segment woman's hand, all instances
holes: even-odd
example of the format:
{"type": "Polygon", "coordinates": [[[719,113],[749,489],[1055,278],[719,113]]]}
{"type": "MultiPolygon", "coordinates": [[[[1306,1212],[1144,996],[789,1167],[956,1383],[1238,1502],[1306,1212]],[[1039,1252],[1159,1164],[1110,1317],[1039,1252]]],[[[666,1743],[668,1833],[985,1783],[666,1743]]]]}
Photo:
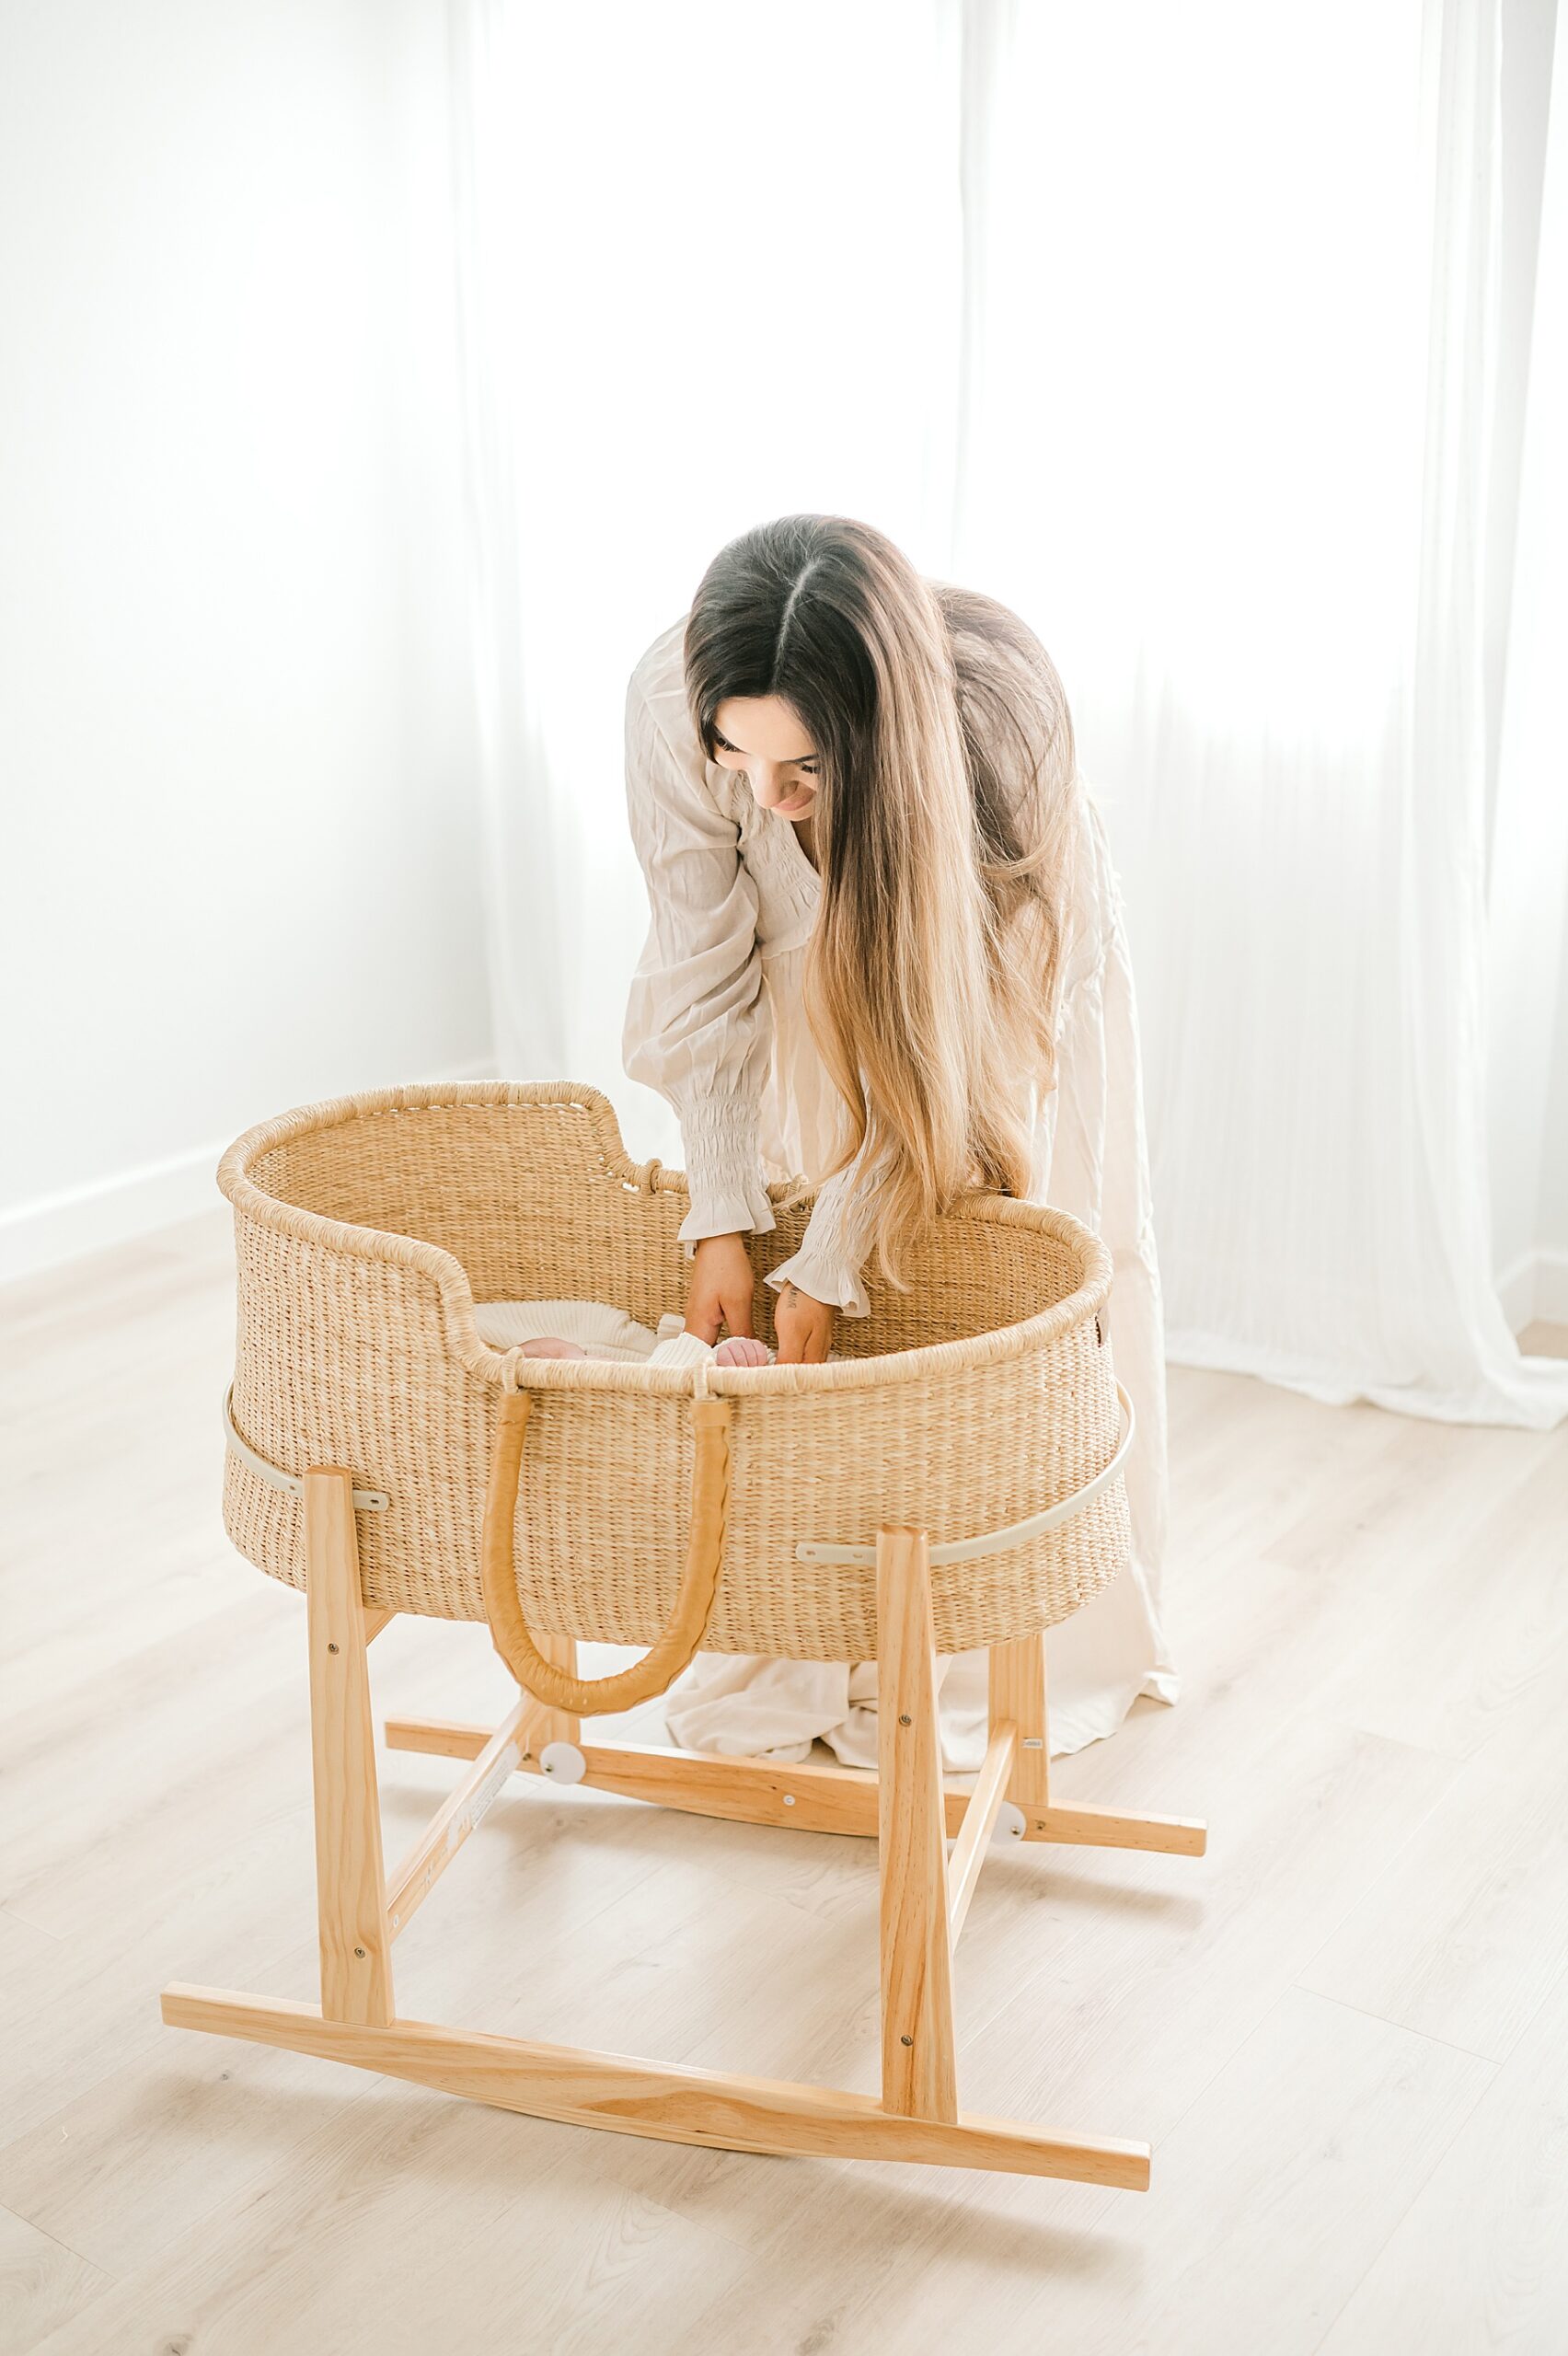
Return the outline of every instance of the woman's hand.
{"type": "Polygon", "coordinates": [[[711,1345],[717,1343],[721,1325],[733,1336],[753,1335],[754,1274],[744,1231],[702,1238],[695,1248],[684,1329],[711,1345]]]}
{"type": "Polygon", "coordinates": [[[774,1314],[778,1348],[777,1364],[819,1364],[827,1358],[832,1341],[836,1311],[790,1284],[780,1289],[774,1314]]]}

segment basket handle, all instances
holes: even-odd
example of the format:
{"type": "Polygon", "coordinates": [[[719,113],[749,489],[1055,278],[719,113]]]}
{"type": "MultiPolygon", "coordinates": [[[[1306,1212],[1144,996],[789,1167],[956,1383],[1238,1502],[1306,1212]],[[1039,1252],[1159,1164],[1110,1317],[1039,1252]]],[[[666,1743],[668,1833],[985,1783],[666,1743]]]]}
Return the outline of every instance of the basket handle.
{"type": "Polygon", "coordinates": [[[503,1391],[484,1510],[481,1549],[481,1579],[486,1612],[496,1650],[520,1687],[543,1704],[578,1716],[622,1711],[664,1692],[698,1650],[712,1611],[723,1554],[729,1490],[731,1403],[726,1398],[695,1397],[691,1405],[696,1448],[687,1554],[670,1623],[642,1659],[602,1679],[586,1680],[571,1676],[540,1654],[525,1620],[518,1590],[514,1557],[514,1526],[525,1431],[533,1402],[529,1391],[503,1391]]]}

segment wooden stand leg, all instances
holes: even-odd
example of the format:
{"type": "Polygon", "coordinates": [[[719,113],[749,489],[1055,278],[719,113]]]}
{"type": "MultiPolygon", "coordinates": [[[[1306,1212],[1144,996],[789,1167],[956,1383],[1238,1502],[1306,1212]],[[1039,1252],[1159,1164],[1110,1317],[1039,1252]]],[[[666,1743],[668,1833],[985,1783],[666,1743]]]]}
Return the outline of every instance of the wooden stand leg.
{"type": "Polygon", "coordinates": [[[321,1467],[305,1473],[308,1633],[322,2009],[326,2020],[378,2027],[393,2021],[394,2010],[367,1657],[351,1472],[321,1467]]]}
{"type": "MultiPolygon", "coordinates": [[[[536,1758],[549,1743],[560,1741],[581,1747],[581,1719],[574,1715],[529,1701],[524,1726],[525,1750],[536,1758]]],[[[571,1676],[577,1675],[577,1643],[572,1636],[540,1633],[536,1639],[538,1650],[545,1659],[571,1676]]]]}
{"type": "Polygon", "coordinates": [[[1087,1805],[1055,1806],[1050,1802],[1047,1684],[1044,1634],[1039,1633],[990,1649],[988,1724],[993,1739],[1004,1725],[1013,1724],[1018,1738],[1007,1796],[1023,1811],[1025,1841],[1123,1848],[1155,1853],[1203,1855],[1206,1847],[1206,1826],[1203,1820],[1139,1812],[1132,1813],[1087,1805]]]}
{"type": "Polygon", "coordinates": [[[1037,1632],[1022,1639],[989,1648],[988,1701],[989,1731],[993,1739],[1007,1724],[1015,1727],[1016,1741],[1006,1796],[1027,1814],[1048,1807],[1048,1747],[1046,1708],[1046,1668],[1043,1633],[1037,1632]]]}
{"type": "Polygon", "coordinates": [[[882,1529],[877,1535],[879,1796],[883,2111],[950,2123],[957,2119],[942,1786],[927,1533],[882,1529]]]}

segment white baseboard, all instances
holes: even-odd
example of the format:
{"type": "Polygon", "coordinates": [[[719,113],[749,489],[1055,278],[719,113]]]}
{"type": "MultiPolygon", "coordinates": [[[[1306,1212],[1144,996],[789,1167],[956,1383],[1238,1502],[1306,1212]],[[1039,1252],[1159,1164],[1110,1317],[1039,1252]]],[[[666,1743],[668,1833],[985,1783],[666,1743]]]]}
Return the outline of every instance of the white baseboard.
{"type": "Polygon", "coordinates": [[[22,1205],[0,1216],[0,1281],[10,1281],[46,1271],[80,1255],[110,1247],[212,1208],[217,1197],[213,1172],[227,1142],[225,1138],[169,1159],[22,1205]]]}
{"type": "Polygon", "coordinates": [[[1495,1288],[1508,1326],[1516,1335],[1534,1321],[1537,1258],[1533,1253],[1526,1253],[1517,1257],[1494,1277],[1495,1288]]]}
{"type": "Polygon", "coordinates": [[[1519,1256],[1496,1280],[1498,1294],[1510,1328],[1516,1334],[1537,1322],[1568,1326],[1568,1251],[1543,1249],[1519,1256]]]}
{"type": "Polygon", "coordinates": [[[1536,1274],[1534,1315],[1537,1321],[1568,1327],[1568,1251],[1544,1250],[1536,1255],[1536,1274]]]}
{"type": "MultiPolygon", "coordinates": [[[[165,1160],[27,1203],[0,1215],[0,1283],[42,1273],[86,1253],[110,1248],[222,1206],[214,1180],[217,1164],[231,1139],[225,1137],[165,1160]]],[[[429,1076],[437,1084],[464,1082],[493,1076],[493,1063],[487,1058],[429,1076]]]]}

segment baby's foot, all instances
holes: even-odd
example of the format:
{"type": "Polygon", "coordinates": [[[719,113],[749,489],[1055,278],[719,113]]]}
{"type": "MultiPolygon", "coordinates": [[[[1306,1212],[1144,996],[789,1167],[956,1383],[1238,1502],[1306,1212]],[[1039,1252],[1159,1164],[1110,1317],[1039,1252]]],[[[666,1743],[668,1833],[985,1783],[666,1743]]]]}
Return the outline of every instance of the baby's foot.
{"type": "Polygon", "coordinates": [[[544,1336],[526,1341],[519,1345],[522,1356],[537,1358],[581,1359],[586,1356],[585,1348],[572,1341],[556,1336],[544,1336]]]}
{"type": "Polygon", "coordinates": [[[714,1364],[727,1366],[745,1366],[765,1365],[769,1361],[766,1345],[756,1338],[745,1336],[732,1336],[721,1343],[714,1351],[714,1364]]]}

